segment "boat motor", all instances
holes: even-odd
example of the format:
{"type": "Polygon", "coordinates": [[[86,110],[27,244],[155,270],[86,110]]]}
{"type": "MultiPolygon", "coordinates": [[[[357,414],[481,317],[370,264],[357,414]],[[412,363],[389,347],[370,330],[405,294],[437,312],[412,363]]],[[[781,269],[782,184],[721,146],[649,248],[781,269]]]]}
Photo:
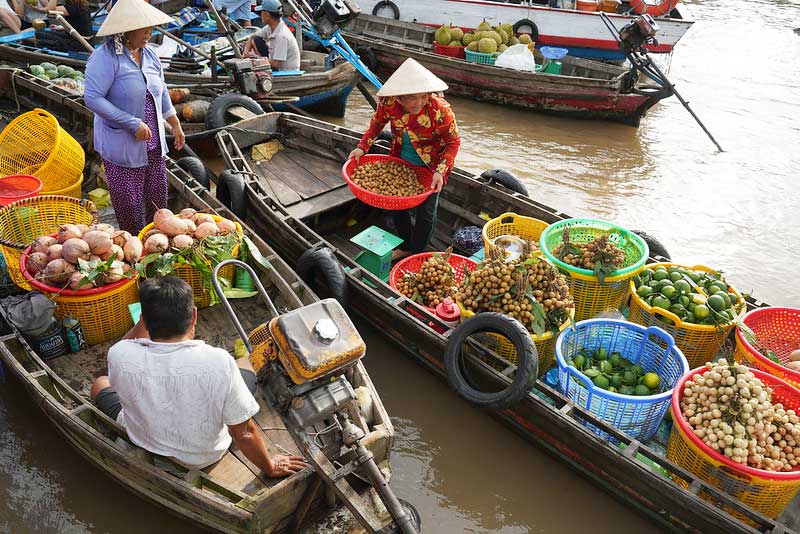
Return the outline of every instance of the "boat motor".
{"type": "Polygon", "coordinates": [[[344,27],[357,17],[361,12],[359,6],[354,2],[350,0],[323,0],[313,8],[312,16],[312,20],[317,32],[322,38],[327,39],[334,35],[336,31],[344,27]]]}
{"type": "Polygon", "coordinates": [[[213,271],[212,284],[249,353],[261,387],[270,404],[276,409],[301,452],[314,467],[319,475],[335,492],[362,526],[370,533],[379,531],[387,525],[370,499],[363,497],[350,486],[346,477],[362,468],[396,524],[404,534],[417,534],[411,518],[392,491],[363,441],[369,430],[359,410],[355,391],[347,377],[366,352],[365,343],[341,305],[335,299],[326,299],[279,314],[253,269],[239,260],[229,259],[219,263],[213,271]],[[254,281],[259,294],[264,301],[270,318],[248,334],[244,330],[220,287],[217,274],[225,265],[234,265],[247,271],[254,281]]]}
{"type": "Polygon", "coordinates": [[[647,14],[643,14],[635,18],[629,23],[619,30],[619,41],[622,47],[627,51],[638,51],[647,45],[658,46],[655,36],[659,29],[657,24],[651,15],[647,14]]]}
{"type": "Polygon", "coordinates": [[[263,99],[269,96],[272,91],[273,85],[273,76],[270,64],[268,58],[245,58],[243,59],[231,59],[224,61],[224,66],[232,75],[240,93],[251,97],[256,100],[263,99]]]}

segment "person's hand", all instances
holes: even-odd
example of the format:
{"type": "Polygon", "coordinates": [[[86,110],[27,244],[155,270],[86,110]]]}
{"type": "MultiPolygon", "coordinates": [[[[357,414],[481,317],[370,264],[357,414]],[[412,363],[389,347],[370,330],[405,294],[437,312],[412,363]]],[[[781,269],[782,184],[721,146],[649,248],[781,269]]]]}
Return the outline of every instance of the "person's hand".
{"type": "Polygon", "coordinates": [[[185,145],[185,134],[182,129],[179,122],[176,129],[173,126],[174,143],[174,147],[176,151],[180,151],[185,145]]]}
{"type": "Polygon", "coordinates": [[[443,184],[443,176],[439,172],[435,172],[432,177],[431,188],[437,193],[441,191],[443,184]]]}
{"type": "Polygon", "coordinates": [[[351,159],[355,159],[357,163],[362,155],[365,155],[365,151],[359,148],[355,148],[348,156],[348,160],[351,159]]]}
{"type": "Polygon", "coordinates": [[[139,126],[135,134],[136,140],[141,141],[146,141],[151,140],[152,134],[148,126],[144,122],[140,122],[139,126]]]}
{"type": "Polygon", "coordinates": [[[273,478],[289,476],[304,469],[310,465],[300,456],[276,455],[272,459],[272,468],[266,475],[273,478]]]}

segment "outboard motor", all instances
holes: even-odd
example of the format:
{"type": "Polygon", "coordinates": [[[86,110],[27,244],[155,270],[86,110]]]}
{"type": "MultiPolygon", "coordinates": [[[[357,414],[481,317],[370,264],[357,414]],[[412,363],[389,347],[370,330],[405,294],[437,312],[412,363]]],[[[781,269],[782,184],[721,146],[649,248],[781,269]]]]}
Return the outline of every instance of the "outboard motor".
{"type": "Polygon", "coordinates": [[[318,34],[324,39],[328,39],[338,30],[344,27],[358,16],[361,12],[359,7],[353,0],[323,0],[313,9],[312,18],[313,22],[318,34]]]}
{"type": "Polygon", "coordinates": [[[243,59],[230,59],[225,61],[224,65],[232,74],[240,93],[251,97],[256,100],[263,99],[269,96],[272,91],[273,85],[273,77],[271,68],[268,58],[245,58],[243,59]]]}

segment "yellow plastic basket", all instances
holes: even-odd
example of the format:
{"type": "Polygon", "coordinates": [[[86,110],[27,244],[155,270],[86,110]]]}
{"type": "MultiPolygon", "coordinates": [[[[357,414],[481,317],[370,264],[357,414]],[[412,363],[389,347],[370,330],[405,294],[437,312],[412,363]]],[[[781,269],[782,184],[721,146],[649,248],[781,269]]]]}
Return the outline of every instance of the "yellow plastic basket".
{"type": "Polygon", "coordinates": [[[82,174],[85,162],[85,154],[79,143],[60,126],[57,119],[45,110],[38,108],[21,115],[7,125],[0,135],[0,175],[8,175],[17,174],[28,167],[39,166],[35,176],[42,181],[44,191],[63,189],[73,185],[76,177],[82,174]]]}
{"type": "MultiPolygon", "coordinates": [[[[680,401],[686,381],[694,375],[706,371],[704,366],[683,376],[674,389],[671,409],[673,424],[667,448],[667,458],[713,486],[723,490],[748,506],[766,516],[776,518],[792,500],[800,488],[800,471],[782,472],[773,472],[756,469],[736,463],[714,451],[693,434],[680,413],[680,401]]],[[[787,383],[767,373],[754,369],[753,373],[773,390],[773,402],[780,402],[788,409],[800,409],[800,391],[787,383]]],[[[673,474],[673,480],[684,488],[688,488],[688,482],[673,474]]],[[[725,508],[729,513],[745,519],[733,509],[725,508]]]]}
{"type": "Polygon", "coordinates": [[[19,268],[19,261],[22,251],[38,236],[54,234],[62,224],[92,224],[97,221],[97,210],[91,201],[56,195],[45,195],[17,201],[0,209],[0,248],[5,258],[9,275],[16,285],[26,290],[31,290],[30,285],[23,276],[19,268]]]}
{"type": "MultiPolygon", "coordinates": [[[[646,326],[657,326],[668,332],[674,339],[677,346],[682,350],[688,361],[690,368],[696,368],[711,360],[718,353],[734,324],[733,322],[722,326],[692,324],[684,322],[676,315],[669,311],[649,306],[636,292],[634,281],[630,280],[629,287],[631,295],[629,321],[646,326]],[[657,315],[668,318],[675,324],[670,325],[658,320],[657,315]]],[[[646,265],[646,269],[654,269],[660,266],[668,267],[677,266],[710,273],[716,273],[712,268],[700,265],[688,267],[672,263],[661,262],[646,265]]],[[[735,308],[739,315],[745,311],[746,307],[743,297],[732,286],[728,286],[738,298],[735,308]]]]}
{"type": "Polygon", "coordinates": [[[549,223],[533,218],[519,215],[512,212],[507,212],[487,222],[483,227],[482,232],[482,236],[487,253],[492,239],[504,235],[514,235],[519,237],[528,241],[533,241],[538,246],[540,236],[549,223]]]}
{"type": "MultiPolygon", "coordinates": [[[[188,283],[192,288],[195,304],[198,309],[205,308],[211,305],[211,289],[205,287],[202,275],[192,266],[183,264],[174,266],[174,274],[188,283]]],[[[231,265],[227,265],[220,270],[219,276],[234,282],[235,266],[231,265]]],[[[153,228],[153,223],[150,223],[141,230],[138,237],[143,240],[144,235],[153,228]]],[[[243,231],[241,225],[237,222],[235,222],[237,234],[242,235],[243,231]]],[[[233,251],[233,256],[238,258],[239,250],[238,244],[233,251]]],[[[224,218],[213,214],[211,216],[217,222],[224,218]]]]}
{"type": "MultiPolygon", "coordinates": [[[[58,189],[49,189],[44,184],[41,193],[39,194],[58,195],[68,196],[76,198],[82,198],[82,192],[81,188],[84,180],[84,175],[81,173],[76,180],[69,185],[58,189]]],[[[40,166],[36,165],[25,169],[20,173],[38,177],[40,166]]]]}

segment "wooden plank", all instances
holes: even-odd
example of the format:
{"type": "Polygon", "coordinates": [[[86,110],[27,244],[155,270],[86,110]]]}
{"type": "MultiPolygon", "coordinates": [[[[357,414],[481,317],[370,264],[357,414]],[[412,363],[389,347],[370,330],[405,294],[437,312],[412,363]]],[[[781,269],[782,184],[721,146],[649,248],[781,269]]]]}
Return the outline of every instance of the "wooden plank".
{"type": "Polygon", "coordinates": [[[67,355],[63,355],[47,362],[51,369],[57,374],[74,390],[80,394],[88,398],[90,389],[93,379],[93,377],[88,374],[67,355]]]}
{"type": "Polygon", "coordinates": [[[266,400],[260,394],[255,396],[261,408],[260,410],[253,418],[263,433],[262,437],[270,455],[281,454],[285,454],[300,455],[300,452],[293,439],[280,417],[268,404],[266,400]]]}
{"type": "Polygon", "coordinates": [[[355,197],[348,187],[343,187],[332,190],[301,203],[296,204],[287,208],[290,215],[298,219],[305,219],[325,212],[353,201],[355,197]]]}
{"type": "Polygon", "coordinates": [[[289,150],[286,155],[299,165],[303,166],[305,169],[331,188],[341,187],[346,185],[341,175],[341,162],[339,162],[313,154],[303,153],[293,150],[289,150]]]}
{"type": "Polygon", "coordinates": [[[254,495],[266,487],[236,456],[230,453],[226,453],[220,461],[202,470],[215,481],[224,486],[251,496],[254,495]]]}
{"type": "Polygon", "coordinates": [[[266,183],[265,191],[271,191],[279,202],[284,206],[291,206],[301,201],[302,199],[299,194],[272,173],[268,162],[264,161],[259,161],[254,163],[254,169],[263,179],[266,183]]]}
{"type": "Polygon", "coordinates": [[[266,166],[274,176],[299,194],[301,198],[306,199],[320,194],[325,192],[329,189],[327,185],[318,179],[301,165],[295,162],[284,153],[286,151],[282,151],[275,154],[266,166]]]}

